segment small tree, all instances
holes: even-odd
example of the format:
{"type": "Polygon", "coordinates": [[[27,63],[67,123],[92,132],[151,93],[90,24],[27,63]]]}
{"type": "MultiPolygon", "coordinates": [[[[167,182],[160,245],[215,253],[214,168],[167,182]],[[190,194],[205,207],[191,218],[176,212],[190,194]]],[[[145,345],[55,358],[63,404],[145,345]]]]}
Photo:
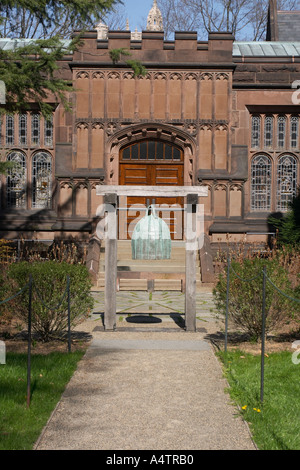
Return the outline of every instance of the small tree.
{"type": "MultiPolygon", "coordinates": [[[[30,262],[23,262],[12,264],[9,269],[9,277],[15,281],[18,289],[21,289],[28,283],[30,274],[32,274],[33,280],[32,311],[32,328],[43,342],[49,341],[55,337],[61,336],[66,330],[68,323],[68,310],[67,295],[63,296],[66,292],[67,284],[67,276],[70,276],[71,323],[72,328],[78,324],[89,312],[93,307],[93,299],[90,291],[91,283],[88,272],[85,266],[81,265],[72,265],[64,262],[60,263],[52,261],[28,263],[30,262]]],[[[25,290],[23,294],[16,298],[15,309],[15,314],[24,321],[27,322],[28,318],[28,290],[25,290]]]]}
{"type": "Polygon", "coordinates": [[[278,231],[278,241],[280,245],[296,245],[300,243],[300,190],[298,190],[298,196],[294,197],[289,206],[289,211],[285,215],[279,214],[278,218],[271,216],[269,218],[269,223],[273,225],[278,231]]]}
{"type": "MultiPolygon", "coordinates": [[[[295,297],[288,278],[288,274],[280,265],[277,259],[271,259],[267,260],[259,258],[246,259],[239,263],[235,261],[231,263],[229,298],[229,316],[235,326],[248,333],[252,339],[257,340],[261,337],[262,331],[262,298],[263,266],[265,265],[267,269],[267,275],[274,285],[284,293],[289,293],[291,297],[295,297]]],[[[297,307],[268,282],[266,284],[266,333],[288,320],[293,314],[297,307]]],[[[225,316],[226,310],[227,278],[227,272],[219,274],[219,279],[213,292],[215,297],[216,305],[220,313],[225,316]]]]}

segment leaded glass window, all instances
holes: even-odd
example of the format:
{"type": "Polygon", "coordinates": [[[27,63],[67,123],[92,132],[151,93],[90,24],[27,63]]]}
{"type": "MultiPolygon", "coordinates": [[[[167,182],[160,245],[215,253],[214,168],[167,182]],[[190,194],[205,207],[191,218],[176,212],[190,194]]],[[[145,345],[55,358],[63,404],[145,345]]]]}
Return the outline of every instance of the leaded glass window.
{"type": "Polygon", "coordinates": [[[38,114],[32,114],[31,119],[31,143],[33,146],[41,144],[40,143],[40,115],[38,114]]]}
{"type": "Polygon", "coordinates": [[[251,209],[255,211],[266,211],[270,210],[271,206],[271,161],[269,157],[265,155],[258,155],[253,158],[251,168],[251,209]]]}
{"type": "Polygon", "coordinates": [[[124,148],[121,154],[121,160],[145,160],[174,161],[178,161],[182,160],[183,156],[181,151],[175,145],[171,145],[167,143],[162,142],[153,140],[148,140],[139,142],[124,148]]]}
{"type": "Polygon", "coordinates": [[[10,153],[7,157],[7,161],[13,162],[15,164],[13,168],[8,171],[6,188],[7,204],[8,207],[25,208],[26,206],[26,183],[27,185],[26,176],[26,160],[25,156],[22,152],[16,151],[10,153]]]}
{"type": "Polygon", "coordinates": [[[292,149],[296,149],[298,148],[299,130],[299,118],[296,116],[292,116],[290,122],[290,146],[292,149]]]}
{"type": "Polygon", "coordinates": [[[289,203],[296,194],[297,186],[297,160],[295,156],[289,155],[284,155],[279,158],[278,162],[277,177],[277,211],[284,211],[288,210],[289,203]]]}
{"type": "Polygon", "coordinates": [[[26,114],[23,114],[19,115],[19,145],[27,145],[27,116],[26,114]]]}
{"type": "Polygon", "coordinates": [[[50,120],[45,119],[44,132],[44,134],[45,146],[52,147],[53,145],[53,118],[49,119],[50,120]]]}
{"type": "Polygon", "coordinates": [[[45,152],[40,152],[34,155],[32,163],[32,185],[33,189],[32,198],[32,208],[51,208],[51,192],[52,170],[52,160],[51,155],[45,152]]]}
{"type": "Polygon", "coordinates": [[[14,116],[12,115],[6,115],[6,145],[13,145],[14,143],[14,116]]]}
{"type": "Polygon", "coordinates": [[[285,144],[286,128],[286,117],[284,116],[279,116],[277,120],[277,146],[280,150],[281,149],[285,148],[285,144]]]}
{"type": "Polygon", "coordinates": [[[265,117],[264,126],[264,146],[265,148],[269,148],[273,146],[273,117],[271,116],[267,116],[265,117]]]}
{"type": "Polygon", "coordinates": [[[252,119],[252,126],[251,143],[251,147],[254,148],[258,148],[260,145],[260,132],[261,120],[260,116],[253,116],[252,119]]]}

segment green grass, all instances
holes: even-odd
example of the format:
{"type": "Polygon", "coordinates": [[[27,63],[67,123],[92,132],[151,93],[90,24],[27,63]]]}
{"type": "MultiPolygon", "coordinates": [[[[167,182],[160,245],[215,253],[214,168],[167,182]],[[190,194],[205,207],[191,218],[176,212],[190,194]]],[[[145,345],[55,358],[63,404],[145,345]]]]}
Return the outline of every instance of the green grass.
{"type": "Polygon", "coordinates": [[[7,353],[6,358],[6,364],[0,364],[0,450],[31,450],[60,398],[76,368],[79,361],[85,352],[83,350],[69,353],[51,353],[47,355],[32,355],[31,401],[29,409],[26,402],[27,380],[27,354],[7,353]]]}
{"type": "MultiPolygon", "coordinates": [[[[300,366],[292,363],[292,353],[286,352],[274,353],[265,358],[265,366],[263,404],[260,399],[261,369],[261,361],[260,356],[255,356],[238,351],[227,353],[227,357],[225,373],[229,384],[229,393],[234,402],[240,406],[243,417],[249,424],[255,443],[260,450],[300,450],[300,434],[299,430],[300,416],[300,366]]],[[[225,359],[224,355],[220,353],[221,359],[225,359]]]]}

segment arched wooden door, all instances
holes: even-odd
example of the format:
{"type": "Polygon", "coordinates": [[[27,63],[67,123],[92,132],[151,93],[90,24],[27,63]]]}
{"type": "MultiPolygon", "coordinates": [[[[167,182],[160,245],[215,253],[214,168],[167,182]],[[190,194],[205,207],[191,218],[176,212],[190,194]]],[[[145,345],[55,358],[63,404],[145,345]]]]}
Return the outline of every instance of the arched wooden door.
{"type": "Polygon", "coordinates": [[[130,239],[136,223],[139,219],[145,215],[145,210],[138,210],[138,206],[143,208],[150,204],[155,203],[158,215],[164,219],[169,226],[172,239],[178,240],[182,239],[183,215],[182,211],[174,210],[183,207],[184,201],[182,197],[158,197],[154,200],[150,200],[143,196],[143,186],[183,186],[184,164],[182,150],[178,147],[169,143],[157,140],[145,140],[124,147],[120,152],[119,185],[136,185],[140,187],[141,191],[141,197],[127,197],[127,212],[124,211],[125,207],[124,201],[120,200],[119,230],[120,238],[126,239],[130,239]]]}

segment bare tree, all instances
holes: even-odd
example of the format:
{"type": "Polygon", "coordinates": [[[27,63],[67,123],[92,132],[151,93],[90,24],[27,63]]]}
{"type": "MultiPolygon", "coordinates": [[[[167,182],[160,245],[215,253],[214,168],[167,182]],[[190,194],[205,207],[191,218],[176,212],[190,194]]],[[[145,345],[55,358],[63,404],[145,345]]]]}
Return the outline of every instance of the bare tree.
{"type": "MultiPolygon", "coordinates": [[[[207,40],[207,33],[214,31],[231,31],[237,40],[264,40],[266,33],[268,6],[269,0],[158,0],[158,5],[163,15],[165,36],[169,38],[174,31],[192,31],[190,30],[198,31],[199,39],[207,40]]],[[[278,0],[278,9],[285,10],[293,10],[297,8],[298,0],[278,0]]]]}
{"type": "Polygon", "coordinates": [[[103,17],[103,22],[108,26],[109,30],[125,30],[126,26],[126,12],[124,7],[119,6],[114,8],[108,14],[103,17]]]}

